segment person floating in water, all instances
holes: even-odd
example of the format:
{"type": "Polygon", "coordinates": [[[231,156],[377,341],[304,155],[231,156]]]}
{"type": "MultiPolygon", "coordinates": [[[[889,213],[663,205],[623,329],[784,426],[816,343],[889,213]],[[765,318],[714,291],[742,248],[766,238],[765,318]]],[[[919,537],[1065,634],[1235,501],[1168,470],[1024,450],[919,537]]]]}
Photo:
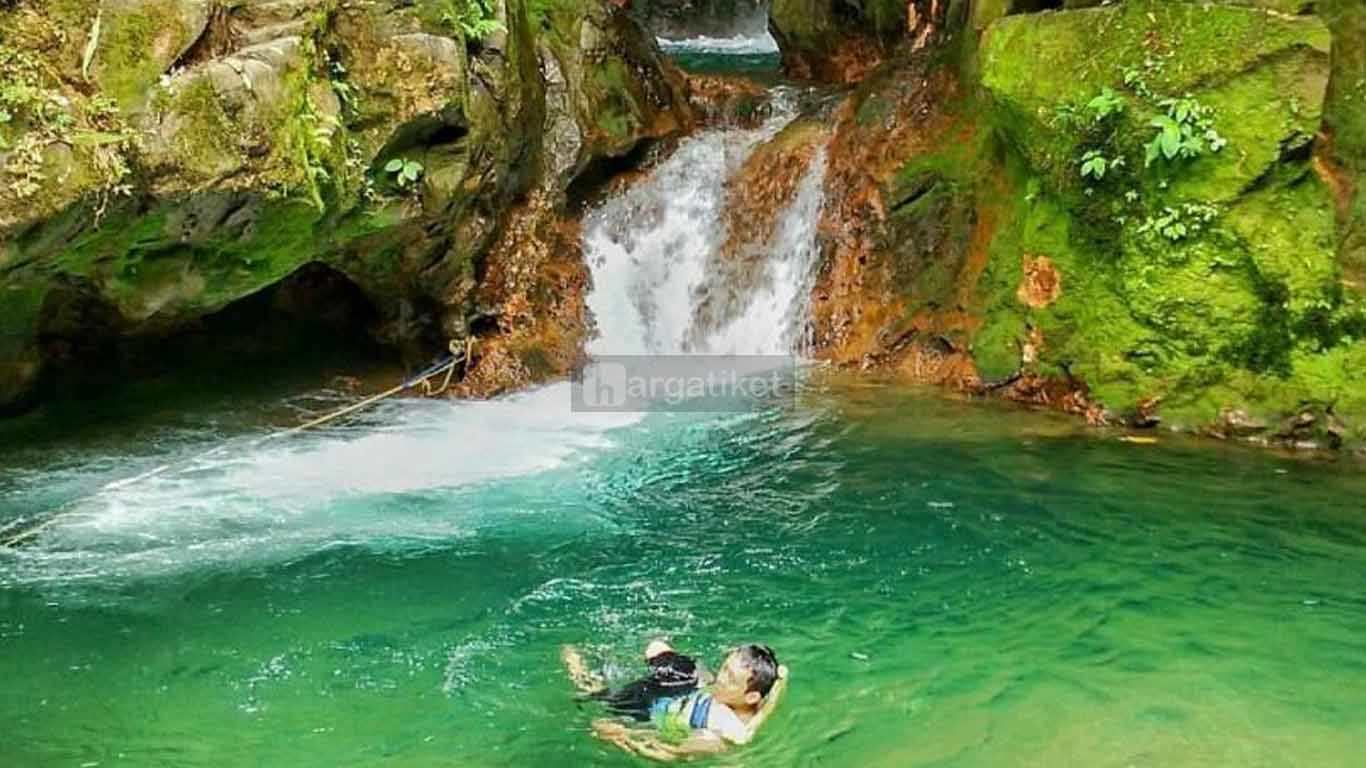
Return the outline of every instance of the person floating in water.
{"type": "Polygon", "coordinates": [[[608,689],[600,676],[590,671],[577,650],[567,646],[561,655],[572,682],[590,698],[603,701],[612,713],[640,722],[653,721],[655,729],[632,728],[619,720],[603,718],[593,722],[594,735],[631,752],[665,762],[689,755],[721,752],[731,745],[747,744],[775,709],[787,684],[787,668],[779,664],[773,649],[762,645],[743,645],[728,653],[713,683],[706,687],[706,672],[690,657],[677,653],[665,643],[656,640],[645,649],[651,674],[617,689],[608,689]]]}
{"type": "Polygon", "coordinates": [[[649,668],[649,675],[616,689],[607,689],[603,681],[587,670],[581,659],[572,648],[566,650],[564,659],[572,677],[583,681],[580,687],[590,698],[602,701],[613,714],[631,718],[639,722],[647,722],[657,718],[668,703],[685,697],[697,690],[700,686],[711,682],[711,677],[694,658],[676,652],[668,643],[657,640],[648,645],[645,652],[645,660],[649,668]]]}

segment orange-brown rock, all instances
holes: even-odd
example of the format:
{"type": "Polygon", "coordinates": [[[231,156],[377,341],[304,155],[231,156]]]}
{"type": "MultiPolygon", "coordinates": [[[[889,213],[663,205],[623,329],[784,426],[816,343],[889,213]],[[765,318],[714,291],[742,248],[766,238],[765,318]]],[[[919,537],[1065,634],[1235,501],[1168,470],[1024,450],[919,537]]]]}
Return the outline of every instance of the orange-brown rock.
{"type": "Polygon", "coordinates": [[[501,236],[491,252],[477,296],[480,313],[492,320],[492,328],[474,328],[470,365],[452,393],[464,397],[487,397],[567,375],[576,363],[587,334],[585,298],[590,277],[581,253],[578,222],[560,213],[548,200],[546,194],[539,192],[509,213],[501,236]]]}

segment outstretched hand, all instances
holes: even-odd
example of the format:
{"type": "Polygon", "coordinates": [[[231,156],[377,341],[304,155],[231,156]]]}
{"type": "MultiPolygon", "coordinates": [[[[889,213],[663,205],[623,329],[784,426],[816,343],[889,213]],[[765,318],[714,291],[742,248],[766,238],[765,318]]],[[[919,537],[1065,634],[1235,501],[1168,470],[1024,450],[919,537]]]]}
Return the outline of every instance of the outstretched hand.
{"type": "Polygon", "coordinates": [[[566,645],[561,648],[561,660],[572,683],[584,694],[594,694],[605,690],[606,684],[602,677],[589,669],[581,654],[574,646],[566,645]]]}

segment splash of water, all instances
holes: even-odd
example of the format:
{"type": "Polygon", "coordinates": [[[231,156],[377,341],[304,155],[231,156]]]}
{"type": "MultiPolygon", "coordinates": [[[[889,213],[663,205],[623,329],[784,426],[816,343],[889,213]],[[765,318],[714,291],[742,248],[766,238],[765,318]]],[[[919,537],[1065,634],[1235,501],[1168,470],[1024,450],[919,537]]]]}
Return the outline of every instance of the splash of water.
{"type": "Polygon", "coordinates": [[[585,222],[585,248],[595,283],[588,301],[599,331],[588,352],[598,355],[706,353],[721,354],[782,354],[796,351],[817,254],[816,237],[825,168],[823,154],[813,160],[792,203],[779,216],[756,287],[744,299],[743,310],[715,330],[699,314],[698,297],[726,237],[726,182],[761,143],[773,137],[796,117],[790,92],[779,92],[772,118],[756,130],[712,130],[687,140],[645,180],[596,209],[585,222]]]}
{"type": "Polygon", "coordinates": [[[731,37],[714,37],[705,35],[684,39],[657,38],[659,45],[666,52],[672,54],[703,54],[741,56],[777,54],[781,51],[775,39],[766,31],[755,35],[738,34],[731,37]]]}
{"type": "MultiPolygon", "coordinates": [[[[544,472],[613,447],[613,432],[640,421],[642,415],[573,413],[568,383],[494,401],[466,403],[399,401],[384,406],[363,423],[260,446],[248,437],[205,453],[202,441],[179,446],[174,470],[110,485],[69,505],[33,548],[0,556],[0,585],[102,583],[281,562],[338,545],[375,545],[383,540],[451,540],[470,535],[475,511],[451,504],[453,490],[544,472]]],[[[724,238],[725,182],[759,143],[777,134],[795,115],[791,94],[777,93],[773,118],[756,130],[716,130],[688,139],[648,177],[591,212],[585,225],[585,248],[596,286],[587,301],[600,331],[589,351],[596,354],[700,352],[761,354],[793,351],[808,295],[824,162],[815,162],[790,206],[776,221],[771,259],[742,313],[697,343],[686,343],[694,329],[698,286],[724,238]]],[[[37,491],[12,497],[24,516],[49,512],[37,491]]],[[[100,463],[109,457],[90,455],[88,463],[100,463]]],[[[80,463],[61,472],[82,472],[80,463]]]]}

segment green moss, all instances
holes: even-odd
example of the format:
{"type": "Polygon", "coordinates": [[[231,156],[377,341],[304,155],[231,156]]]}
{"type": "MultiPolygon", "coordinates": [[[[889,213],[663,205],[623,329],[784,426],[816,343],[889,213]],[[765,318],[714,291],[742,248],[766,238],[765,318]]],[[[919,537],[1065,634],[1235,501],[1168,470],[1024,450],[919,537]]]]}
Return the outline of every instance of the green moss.
{"type": "Polygon", "coordinates": [[[147,93],[186,42],[189,33],[173,0],[143,3],[137,11],[105,15],[97,58],[96,74],[101,88],[127,110],[135,110],[143,104],[147,93]]]}
{"type": "Polygon", "coordinates": [[[595,122],[598,128],[614,140],[620,142],[629,141],[639,127],[641,120],[631,87],[632,81],[624,61],[618,58],[611,58],[594,67],[591,80],[596,85],[591,100],[596,107],[595,122]]]}
{"type": "Polygon", "coordinates": [[[991,25],[981,48],[983,82],[996,101],[996,125],[1057,189],[1075,182],[1080,149],[1095,138],[1091,122],[1060,119],[1059,108],[1084,105],[1106,86],[1125,94],[1130,108],[1123,115],[1116,146],[1128,155],[1131,167],[1143,165],[1139,148],[1154,132],[1147,124],[1155,113],[1134,90],[1123,88],[1125,72],[1138,72],[1152,93],[1178,96],[1193,92],[1217,108],[1216,125],[1231,141],[1228,153],[1201,161],[1212,166],[1192,175],[1203,186],[1180,193],[1206,199],[1228,199],[1261,174],[1279,155],[1282,141],[1292,134],[1311,135],[1315,129],[1332,39],[1319,19],[1275,16],[1251,9],[1134,0],[1118,7],[1007,17],[991,25]]]}
{"type": "Polygon", "coordinates": [[[36,343],[37,326],[40,312],[46,293],[46,286],[32,286],[0,285],[0,412],[27,397],[37,380],[41,363],[36,343]]]}
{"type": "Polygon", "coordinates": [[[322,113],[318,108],[312,93],[315,81],[307,63],[285,74],[284,81],[285,95],[273,115],[268,116],[266,123],[273,127],[272,151],[277,171],[277,182],[285,194],[303,196],[320,211],[326,207],[325,195],[340,196],[344,191],[346,160],[344,151],[345,133],[340,121],[322,113]]]}
{"type": "Polygon", "coordinates": [[[1302,316],[1323,305],[1337,289],[1339,271],[1336,259],[1336,241],[1333,205],[1328,191],[1314,176],[1306,176],[1290,184],[1265,188],[1240,198],[1225,215],[1224,229],[1237,240],[1229,245],[1246,254],[1263,280],[1276,282],[1284,287],[1286,310],[1296,316],[1302,316]]]}
{"type": "Polygon", "coordinates": [[[53,258],[42,261],[23,275],[25,285],[44,285],[56,274],[74,275],[90,282],[129,319],[143,319],[155,315],[172,320],[203,315],[274,283],[302,265],[329,253],[331,239],[318,231],[319,215],[310,205],[297,201],[255,201],[240,209],[243,225],[206,240],[185,242],[172,224],[175,205],[170,203],[146,213],[128,207],[111,211],[100,227],[83,234],[53,258]]]}
{"type": "Polygon", "coordinates": [[[213,178],[234,168],[241,163],[237,149],[241,139],[241,131],[228,116],[220,98],[207,76],[192,80],[170,97],[166,108],[180,121],[175,135],[176,149],[181,164],[196,175],[207,178],[213,178]]]}
{"type": "Polygon", "coordinates": [[[0,286],[0,360],[9,359],[9,355],[21,346],[27,344],[37,331],[37,319],[46,291],[45,287],[31,284],[9,284],[0,286]]]}

